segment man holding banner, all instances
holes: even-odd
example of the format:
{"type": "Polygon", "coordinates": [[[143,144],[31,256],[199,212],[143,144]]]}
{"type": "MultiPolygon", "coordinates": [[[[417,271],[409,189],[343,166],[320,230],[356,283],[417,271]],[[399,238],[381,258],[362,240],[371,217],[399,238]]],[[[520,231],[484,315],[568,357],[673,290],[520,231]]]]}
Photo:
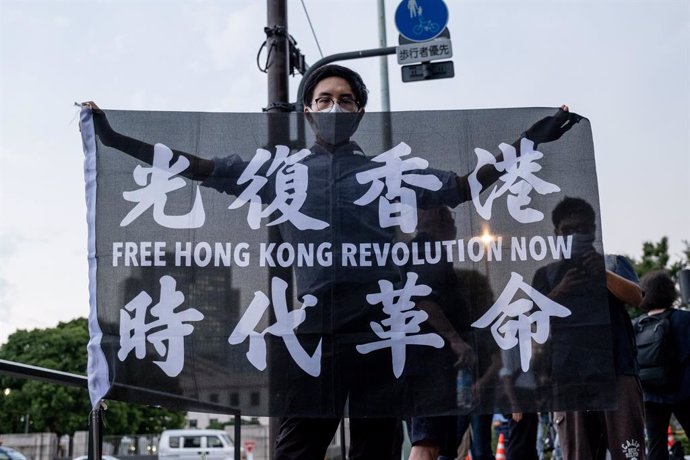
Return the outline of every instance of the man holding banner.
{"type": "MultiPolygon", "coordinates": [[[[557,140],[582,118],[564,108],[532,125],[512,146],[501,144],[501,151],[466,176],[428,167],[428,162],[418,157],[403,159],[412,149],[404,142],[371,159],[351,138],[358,130],[376,145],[381,130],[360,126],[367,101],[367,89],[357,72],[334,64],[317,69],[304,84],[304,113],[317,138],[312,148],[291,152],[287,145],[258,149],[251,160],[238,154],[212,158],[200,151],[224,151],[212,142],[214,135],[241,151],[243,118],[233,119],[241,128],[224,132],[223,124],[205,120],[190,130],[201,136],[179,142],[201,148],[194,154],[137,138],[157,137],[164,120],[134,116],[130,136],[117,133],[94,103],[81,122],[87,153],[111,147],[153,167],[136,166],[133,180],[145,188],[121,193],[134,206],[113,202],[124,219],[105,217],[92,225],[102,230],[93,253],[100,256],[99,277],[111,272],[133,289],[123,301],[113,301],[100,294],[114,278],[99,278],[99,305],[127,303],[117,314],[97,310],[91,339],[108,357],[111,376],[147,379],[127,369],[154,352],[145,343],[150,343],[162,360],[154,361],[181,392],[238,380],[238,375],[261,376],[270,363],[285,363],[274,378],[283,379],[269,384],[275,394],[266,415],[283,415],[274,459],[323,458],[341,416],[351,416],[351,458],[389,458],[395,449],[397,416],[457,413],[455,400],[424,405],[423,395],[404,383],[412,363],[405,364],[406,346],[445,347],[444,339],[433,331],[417,334],[428,315],[414,308],[414,301],[431,293],[413,271],[401,272],[407,264],[433,264],[440,251],[422,256],[399,240],[398,234],[415,232],[418,207],[451,206],[472,200],[523,160],[528,164],[539,157],[536,145],[557,140]],[[224,315],[232,304],[216,298],[226,287],[202,281],[200,275],[209,265],[232,266],[231,279],[254,287],[265,275],[243,275],[245,267],[257,259],[262,270],[274,267],[293,269],[300,308],[291,308],[290,279],[268,275],[269,296],[256,287],[238,293],[247,310],[224,321],[235,325],[227,338],[231,351],[188,337],[209,323],[212,314],[224,315]],[[132,278],[157,282],[159,270],[172,265],[179,276],[160,276],[160,303],[146,313],[162,319],[176,317],[175,307],[161,315],[165,294],[197,304],[176,321],[175,334],[155,337],[138,333],[151,297],[132,278]],[[166,208],[165,197],[185,185],[178,175],[237,198],[228,207],[198,189],[185,197],[187,203],[166,208]],[[207,229],[216,212],[239,209],[248,207],[246,222],[221,216],[223,224],[207,229]],[[198,349],[198,367],[218,365],[216,376],[196,375],[185,362],[198,349]],[[279,229],[280,241],[268,242],[264,230],[273,225],[279,229]],[[272,306],[275,322],[259,332],[264,315],[272,306]],[[230,227],[234,247],[218,245],[230,227]],[[133,242],[135,230],[156,242],[133,242]],[[174,361],[167,346],[179,346],[180,358],[174,361]],[[91,115],[94,132],[102,147],[87,133],[91,115]],[[417,398],[419,409],[410,414],[409,403],[417,398]],[[249,347],[244,361],[234,350],[249,347]],[[222,248],[236,257],[227,263],[222,248]],[[159,236],[163,226],[174,236],[159,236]],[[115,274],[129,266],[127,275],[115,274]],[[522,158],[524,147],[531,156],[522,158]],[[180,216],[182,208],[192,210],[180,216]]],[[[98,193],[118,194],[123,186],[111,183],[127,174],[124,168],[111,176],[100,174],[98,193]]],[[[446,256],[457,262],[465,261],[464,242],[460,239],[443,243],[446,256]]],[[[436,363],[421,363],[432,376],[441,371],[436,363]]],[[[524,187],[518,193],[520,204],[510,209],[524,211],[524,187]]],[[[224,333],[205,328],[210,343],[224,333]]],[[[98,167],[105,167],[116,160],[100,155],[98,167]]],[[[180,133],[189,128],[172,115],[180,133]]],[[[165,135],[174,143],[177,131],[165,135]]],[[[483,410],[494,406],[488,400],[483,410]]]]}

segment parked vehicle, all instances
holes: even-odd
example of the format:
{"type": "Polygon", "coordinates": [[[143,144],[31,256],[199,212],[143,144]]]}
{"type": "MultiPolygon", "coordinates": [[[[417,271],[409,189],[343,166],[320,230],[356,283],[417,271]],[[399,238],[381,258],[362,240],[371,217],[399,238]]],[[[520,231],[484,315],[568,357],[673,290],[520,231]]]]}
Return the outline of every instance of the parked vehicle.
{"type": "MultiPolygon", "coordinates": [[[[234,444],[226,432],[221,430],[199,429],[179,429],[177,430],[166,430],[160,435],[158,450],[158,456],[160,460],[234,460],[234,444]]],[[[244,451],[241,447],[241,452],[242,458],[245,458],[244,451]]]]}
{"type": "MultiPolygon", "coordinates": [[[[113,456],[109,455],[103,455],[101,456],[102,460],[119,460],[119,459],[113,456]]],[[[82,456],[75,457],[74,459],[71,460],[88,460],[88,456],[86,455],[84,455],[82,456]]]]}
{"type": "MultiPolygon", "coordinates": [[[[120,459],[111,455],[101,455],[101,459],[104,460],[120,460],[120,459]]],[[[88,460],[90,456],[86,455],[80,455],[79,457],[75,457],[71,460],[88,460]]]]}
{"type": "Polygon", "coordinates": [[[0,446],[0,460],[27,460],[26,456],[25,456],[20,452],[12,448],[0,446]]]}

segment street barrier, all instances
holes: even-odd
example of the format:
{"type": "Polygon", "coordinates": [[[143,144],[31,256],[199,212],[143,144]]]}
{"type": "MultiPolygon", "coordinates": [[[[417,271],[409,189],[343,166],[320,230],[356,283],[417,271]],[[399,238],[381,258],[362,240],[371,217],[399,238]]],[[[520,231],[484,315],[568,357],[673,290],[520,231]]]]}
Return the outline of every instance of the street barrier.
{"type": "MultiPolygon", "coordinates": [[[[88,389],[86,376],[0,359],[0,373],[11,377],[42,381],[53,384],[88,389]]],[[[102,402],[90,412],[89,425],[88,460],[102,460],[102,414],[105,409],[104,403],[102,402]]],[[[242,445],[241,438],[241,410],[213,403],[194,401],[195,405],[210,413],[214,413],[234,415],[235,420],[234,427],[235,450],[234,455],[235,460],[241,460],[240,446],[242,445]]],[[[183,403],[192,401],[190,399],[173,394],[133,386],[114,384],[114,386],[143,393],[158,400],[183,403]]]]}

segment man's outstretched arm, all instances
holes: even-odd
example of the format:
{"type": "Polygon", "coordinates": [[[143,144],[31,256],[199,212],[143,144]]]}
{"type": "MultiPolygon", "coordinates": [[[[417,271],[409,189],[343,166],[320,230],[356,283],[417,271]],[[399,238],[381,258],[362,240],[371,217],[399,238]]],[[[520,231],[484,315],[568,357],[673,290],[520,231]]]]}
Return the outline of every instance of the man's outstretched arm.
{"type": "MultiPolygon", "coordinates": [[[[96,134],[104,145],[117,149],[139,160],[148,164],[153,164],[154,146],[143,141],[126,136],[115,131],[110,125],[104,112],[92,101],[81,103],[82,107],[91,108],[96,134]]],[[[214,166],[214,162],[183,151],[173,150],[173,163],[180,157],[184,157],[189,161],[190,165],[186,170],[179,174],[190,179],[202,181],[208,178],[212,174],[214,166]]]]}
{"type": "MultiPolygon", "coordinates": [[[[558,139],[582,119],[582,116],[570,112],[568,106],[564,105],[553,115],[546,117],[538,121],[525,131],[522,136],[513,142],[512,145],[516,150],[518,157],[520,154],[520,143],[522,138],[526,138],[533,142],[535,148],[540,144],[554,141],[558,139]]],[[[504,172],[499,171],[491,164],[482,166],[477,173],[477,179],[480,183],[483,190],[490,185],[498,180],[504,172]]],[[[469,181],[469,174],[457,178],[457,182],[463,202],[471,199],[471,193],[469,181]]],[[[496,157],[497,162],[503,161],[503,153],[501,152],[496,157]]]]}

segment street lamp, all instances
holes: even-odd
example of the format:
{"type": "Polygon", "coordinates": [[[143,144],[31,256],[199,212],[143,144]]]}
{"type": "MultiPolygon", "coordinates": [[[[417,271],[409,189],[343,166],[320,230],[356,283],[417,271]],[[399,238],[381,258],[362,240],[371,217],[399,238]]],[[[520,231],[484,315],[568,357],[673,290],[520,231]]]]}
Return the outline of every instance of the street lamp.
{"type": "Polygon", "coordinates": [[[495,235],[491,234],[489,229],[490,228],[486,227],[485,228],[482,235],[481,234],[481,239],[488,251],[488,249],[490,244],[496,239],[495,235]]]}
{"type": "Polygon", "coordinates": [[[480,238],[484,246],[485,253],[484,254],[485,274],[488,282],[489,278],[489,268],[488,263],[489,255],[491,248],[490,249],[491,244],[496,240],[496,236],[490,232],[490,229],[488,225],[484,225],[483,228],[482,234],[480,238]]]}

